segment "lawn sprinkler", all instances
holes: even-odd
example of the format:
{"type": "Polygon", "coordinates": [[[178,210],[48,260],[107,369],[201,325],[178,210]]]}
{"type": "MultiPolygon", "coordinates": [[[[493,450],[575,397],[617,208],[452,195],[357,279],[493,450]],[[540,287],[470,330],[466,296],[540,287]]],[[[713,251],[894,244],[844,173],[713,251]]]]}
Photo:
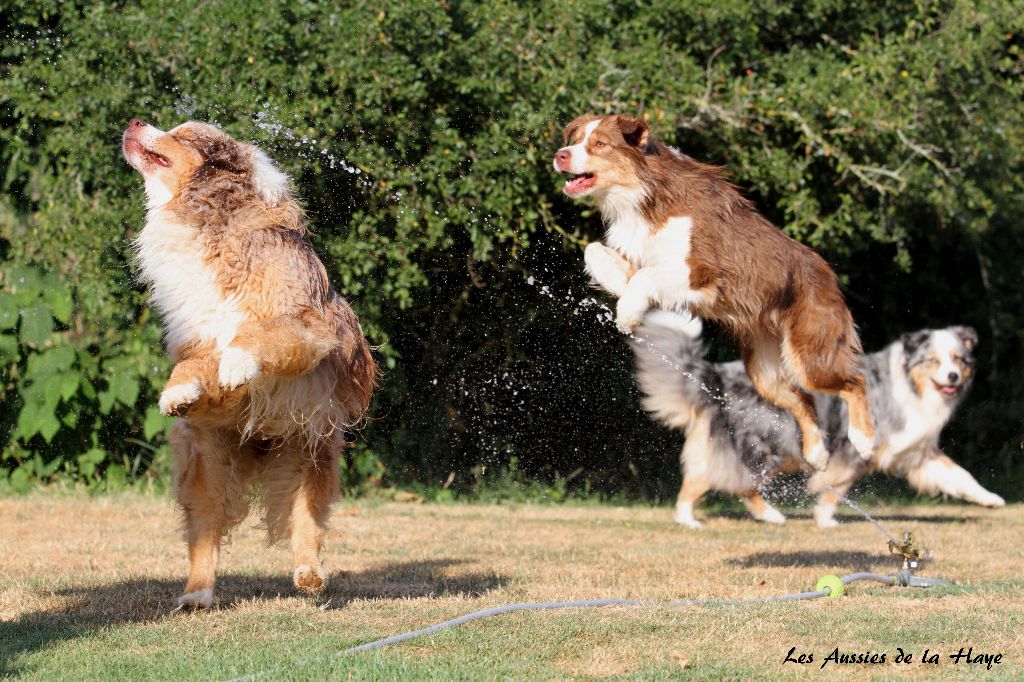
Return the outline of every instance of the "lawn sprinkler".
{"type": "Polygon", "coordinates": [[[939,578],[927,578],[914,575],[915,571],[925,562],[932,560],[933,552],[916,541],[912,531],[904,531],[899,542],[889,539],[888,546],[889,552],[903,558],[901,570],[893,575],[899,585],[910,587],[928,587],[948,585],[954,585],[952,581],[939,578]]]}
{"type": "Polygon", "coordinates": [[[939,578],[930,578],[914,575],[915,571],[921,567],[923,563],[933,558],[933,553],[917,541],[912,531],[904,531],[899,541],[885,533],[889,537],[888,546],[889,552],[903,558],[901,569],[896,573],[885,575],[866,572],[850,574],[841,578],[832,574],[825,575],[817,582],[814,593],[833,598],[843,597],[847,584],[860,580],[874,581],[893,586],[918,587],[922,588],[955,585],[952,581],[939,578]]]}

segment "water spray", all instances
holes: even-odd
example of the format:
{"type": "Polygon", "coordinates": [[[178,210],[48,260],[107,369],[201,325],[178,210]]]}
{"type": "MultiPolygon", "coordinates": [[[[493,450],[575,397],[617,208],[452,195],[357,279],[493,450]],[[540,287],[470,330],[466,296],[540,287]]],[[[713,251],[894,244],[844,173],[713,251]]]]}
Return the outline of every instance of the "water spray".
{"type": "MultiPolygon", "coordinates": [[[[902,564],[899,572],[886,576],[864,573],[889,584],[910,587],[922,587],[953,586],[954,582],[940,578],[931,578],[913,575],[915,571],[925,563],[934,559],[934,552],[922,545],[912,531],[904,531],[899,541],[881,525],[876,519],[846,496],[830,485],[824,484],[846,504],[859,513],[876,527],[887,539],[887,548],[890,553],[902,558],[902,564]]],[[[835,575],[828,575],[819,580],[818,589],[822,589],[826,578],[828,586],[835,586],[834,580],[839,580],[835,575]]],[[[835,587],[841,596],[842,585],[835,587]]]]}

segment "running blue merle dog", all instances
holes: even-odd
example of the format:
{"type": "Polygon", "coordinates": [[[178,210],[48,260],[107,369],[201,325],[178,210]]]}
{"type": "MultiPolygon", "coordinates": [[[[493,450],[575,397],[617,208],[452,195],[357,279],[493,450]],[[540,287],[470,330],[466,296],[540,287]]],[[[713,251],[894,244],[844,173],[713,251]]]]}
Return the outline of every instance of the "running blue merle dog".
{"type": "MultiPolygon", "coordinates": [[[[687,435],[681,456],[683,482],[676,504],[675,521],[692,529],[701,526],[693,514],[694,506],[704,494],[712,490],[737,494],[755,519],[780,525],[786,518],[762,497],[760,488],[777,475],[802,469],[800,430],[790,415],[758,396],[741,362],[713,363],[704,360],[700,319],[661,310],[647,314],[632,343],[636,359],[636,375],[644,406],[654,420],[687,435]]],[[[938,437],[972,384],[977,333],[968,326],[908,332],[881,351],[863,356],[863,368],[879,446],[870,460],[861,458],[847,438],[847,405],[833,396],[816,395],[820,426],[832,456],[826,470],[809,475],[808,489],[819,496],[813,514],[819,527],[836,526],[835,511],[839,500],[858,478],[875,471],[904,477],[918,492],[941,494],[989,507],[1004,506],[1004,499],[982,487],[973,476],[940,450],[938,437]]]]}

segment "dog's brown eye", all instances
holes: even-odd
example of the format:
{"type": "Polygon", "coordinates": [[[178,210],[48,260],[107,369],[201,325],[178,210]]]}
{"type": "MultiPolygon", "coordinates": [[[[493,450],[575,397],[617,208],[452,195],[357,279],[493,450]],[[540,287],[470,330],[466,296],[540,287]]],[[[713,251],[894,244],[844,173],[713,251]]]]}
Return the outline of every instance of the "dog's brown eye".
{"type": "Polygon", "coordinates": [[[598,147],[603,147],[607,144],[605,142],[601,141],[595,141],[595,146],[598,147]]]}

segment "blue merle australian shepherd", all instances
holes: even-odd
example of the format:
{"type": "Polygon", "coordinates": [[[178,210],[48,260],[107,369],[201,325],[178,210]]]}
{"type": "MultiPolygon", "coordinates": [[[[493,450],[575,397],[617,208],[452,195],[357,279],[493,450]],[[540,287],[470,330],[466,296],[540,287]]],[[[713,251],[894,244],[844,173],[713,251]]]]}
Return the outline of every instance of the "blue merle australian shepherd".
{"type": "MultiPolygon", "coordinates": [[[[763,499],[759,490],[776,475],[798,471],[802,466],[800,433],[791,415],[760,398],[740,362],[710,363],[703,358],[700,320],[664,311],[649,312],[633,340],[638,384],[643,394],[643,406],[655,420],[687,435],[681,456],[684,480],[676,504],[675,521],[690,527],[700,527],[692,512],[699,498],[712,489],[738,495],[755,519],[781,525],[786,518],[763,499]]],[[[864,369],[879,448],[870,460],[861,459],[846,437],[847,407],[833,396],[816,396],[819,419],[832,456],[825,471],[811,474],[807,487],[820,496],[813,514],[819,527],[835,526],[834,513],[840,498],[858,478],[875,470],[902,476],[916,489],[926,494],[943,494],[988,507],[1004,506],[1003,498],[983,488],[974,478],[939,449],[939,436],[973,380],[973,351],[978,339],[973,329],[961,326],[909,333],[879,352],[863,356],[864,369]]]]}

